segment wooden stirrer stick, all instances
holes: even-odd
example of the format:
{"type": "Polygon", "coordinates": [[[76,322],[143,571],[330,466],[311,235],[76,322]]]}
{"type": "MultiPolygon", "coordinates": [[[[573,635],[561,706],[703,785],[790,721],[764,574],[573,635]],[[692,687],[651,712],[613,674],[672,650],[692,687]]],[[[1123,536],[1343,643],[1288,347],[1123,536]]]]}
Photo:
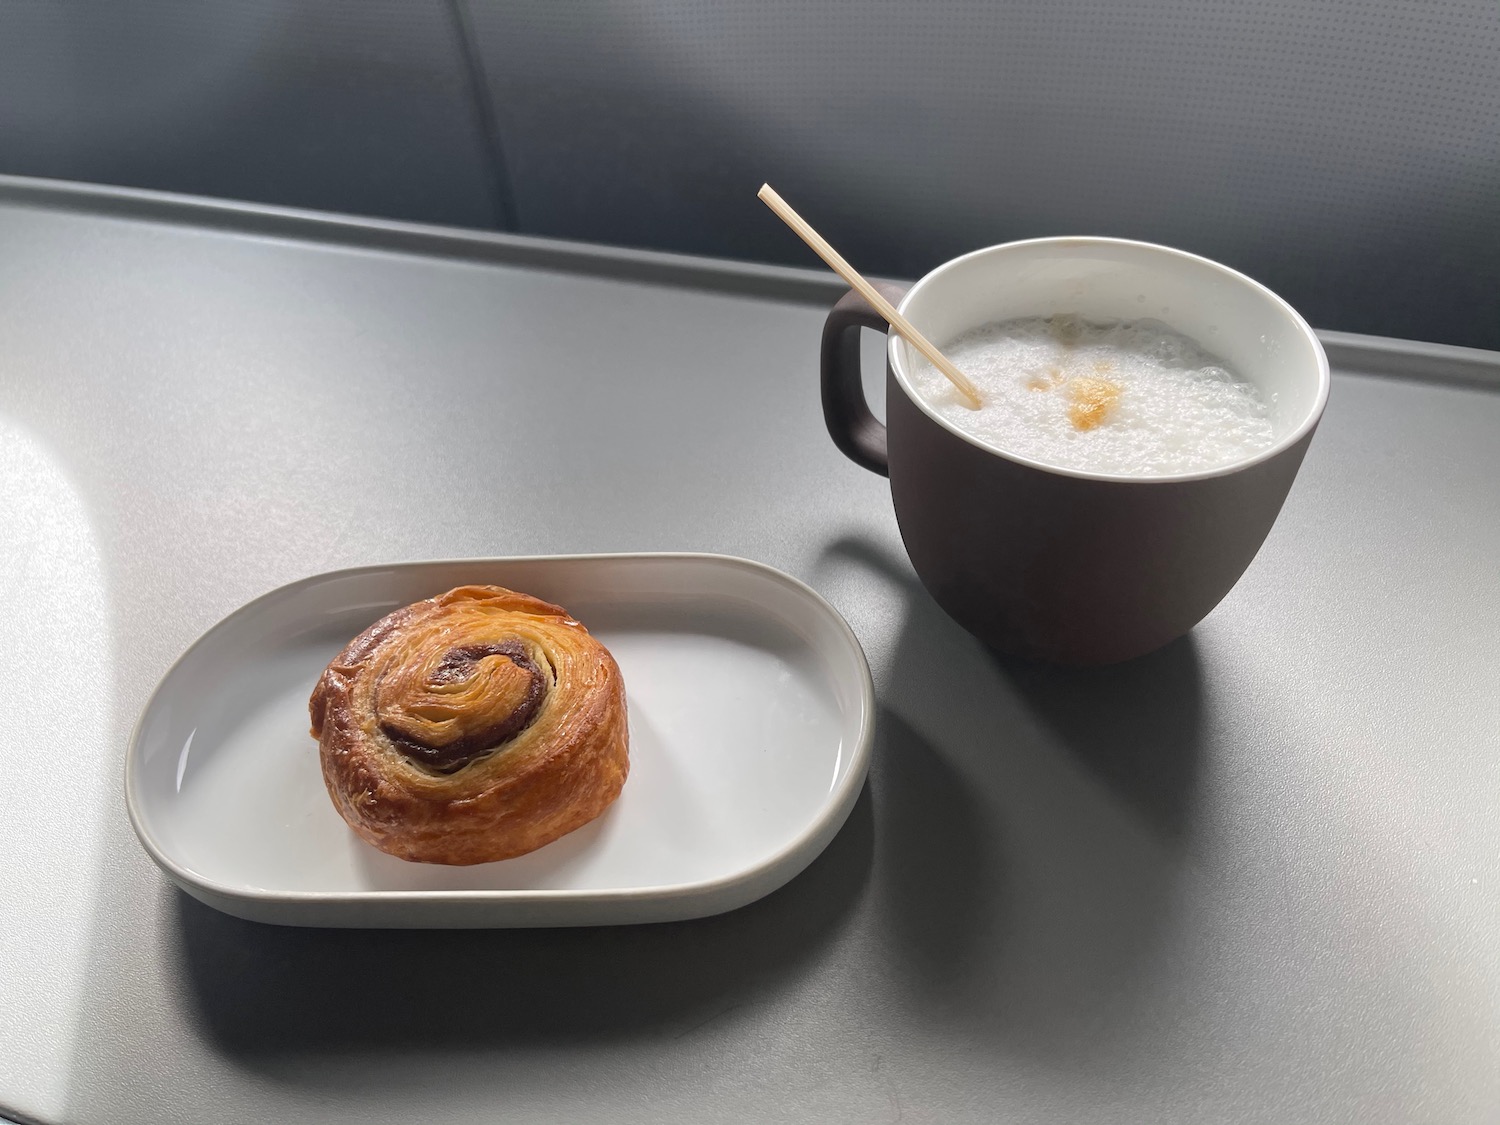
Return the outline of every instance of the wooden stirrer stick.
{"type": "Polygon", "coordinates": [[[971,381],[900,313],[820,235],[803,219],[767,184],[763,184],[757,196],[812,248],[826,264],[854,289],[905,339],[954,385],[972,410],[981,407],[980,396],[971,381]]]}

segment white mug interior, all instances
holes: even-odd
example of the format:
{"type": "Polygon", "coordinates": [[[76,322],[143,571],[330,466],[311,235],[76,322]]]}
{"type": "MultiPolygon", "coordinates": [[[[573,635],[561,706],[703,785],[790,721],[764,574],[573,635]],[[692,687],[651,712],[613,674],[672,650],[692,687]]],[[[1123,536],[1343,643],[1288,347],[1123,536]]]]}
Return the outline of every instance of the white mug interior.
{"type": "MultiPolygon", "coordinates": [[[[1240,378],[1254,384],[1270,406],[1275,442],[1272,447],[1207,471],[1118,478],[1131,480],[1180,479],[1220,475],[1268,459],[1298,441],[1318,420],[1326,402],[1330,380],[1327,358],[1313,331],[1290,305],[1260,283],[1208,259],[1153,244],[1108,238],[1066,237],[1012,242],[975,251],[938,266],[909,289],[899,310],[940,348],[967,331],[1000,320],[1071,313],[1096,322],[1155,318],[1196,341],[1240,378]]],[[[966,440],[1017,461],[1076,476],[1113,479],[1115,474],[1064,470],[989,445],[961,431],[922,401],[910,376],[915,350],[891,333],[889,359],[902,389],[925,413],[966,440]]]]}

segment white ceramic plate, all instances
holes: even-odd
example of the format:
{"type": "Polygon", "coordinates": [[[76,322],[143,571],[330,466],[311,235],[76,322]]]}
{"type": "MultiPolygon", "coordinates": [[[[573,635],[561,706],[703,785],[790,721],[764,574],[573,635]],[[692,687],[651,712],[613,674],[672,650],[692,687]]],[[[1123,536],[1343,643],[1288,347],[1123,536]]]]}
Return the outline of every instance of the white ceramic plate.
{"type": "Polygon", "coordinates": [[[802,870],[842,827],[866,775],[873,731],[873,688],[863,652],[844,620],[813,590],[777,570],[744,560],[710,555],[618,555],[424,562],[338,571],[283,586],[231,614],[190,647],[161,681],[141,716],[127,753],[126,792],[132,823],[148,854],[189,894],[228,913],[259,921],[315,926],[414,927],[597,925],[684,919],[730,910],[771,892],[802,870]],[[394,608],[473,582],[505,585],[563,605],[609,647],[623,672],[629,707],[631,771],[620,799],[598,820],[525,857],[462,868],[406,863],[367,846],[345,826],[324,790],[306,704],[320,671],[351,637],[394,608]]]}

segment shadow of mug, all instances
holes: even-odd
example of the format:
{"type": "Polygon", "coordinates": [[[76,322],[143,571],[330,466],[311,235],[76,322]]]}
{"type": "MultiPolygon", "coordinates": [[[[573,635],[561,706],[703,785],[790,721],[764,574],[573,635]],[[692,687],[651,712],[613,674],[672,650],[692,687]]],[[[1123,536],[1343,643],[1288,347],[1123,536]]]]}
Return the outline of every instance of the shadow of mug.
{"type": "Polygon", "coordinates": [[[1229,592],[1256,554],[1280,512],[1327,401],[1328,361],[1312,330],[1286,302],[1249,278],[1203,258],[1158,246],[1115,239],[1055,238],[1005,244],[973,252],[940,266],[906,291],[886,285],[883,292],[918,329],[940,343],[985,323],[1063,312],[1101,323],[1138,319],[1143,301],[1171,311],[1174,329],[1203,343],[1272,404],[1273,446],[1214,469],[1153,475],[1093,472],[1063,468],[986,445],[941,415],[917,393],[912,376],[916,356],[893,334],[887,350],[886,424],[876,421],[864,397],[859,362],[860,329],[885,329],[884,321],[854,292],[838,302],[825,322],[821,358],[823,407],[830,434],[838,447],[864,468],[889,475],[898,524],[912,564],[925,587],[952,618],[996,651],[1075,667],[1116,663],[1154,651],[1189,632],[1229,592]]]}
{"type": "Polygon", "coordinates": [[[825,546],[819,567],[850,567],[881,580],[895,596],[899,626],[878,672],[882,706],[871,776],[877,823],[873,893],[883,947],[908,1015],[1062,1066],[1091,1067],[1096,1049],[1133,1051],[1158,1030],[1141,1014],[1153,1011],[1152,973],[1176,939],[1203,762],[1204,722],[1202,659],[1191,635],[1133,661],[1098,668],[1067,668],[995,654],[965,632],[936,605],[898,554],[886,544],[850,535],[825,546]]]}

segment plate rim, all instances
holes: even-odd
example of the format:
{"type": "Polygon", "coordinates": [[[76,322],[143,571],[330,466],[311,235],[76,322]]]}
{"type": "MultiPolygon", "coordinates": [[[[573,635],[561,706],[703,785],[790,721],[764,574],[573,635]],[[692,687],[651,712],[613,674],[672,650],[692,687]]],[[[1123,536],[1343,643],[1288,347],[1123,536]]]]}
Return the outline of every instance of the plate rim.
{"type": "MultiPolygon", "coordinates": [[[[737,889],[763,882],[783,868],[792,868],[785,880],[771,882],[760,894],[706,911],[701,917],[743,906],[791,880],[829,844],[851,810],[866,779],[873,750],[876,704],[873,680],[864,649],[846,619],[826,598],[806,582],[767,563],[730,554],[711,552],[648,551],[433,558],[374,563],[317,572],[275,587],[243,603],[210,625],[184,648],[161,675],[138,714],[127,743],[123,769],[126,807],[132,830],[148,855],[179,886],[205,901],[231,901],[262,906],[353,906],[374,904],[415,908],[490,904],[518,909],[555,904],[663,904],[698,898],[717,903],[737,889]],[[757,863],[715,878],[687,883],[579,891],[556,888],[502,889],[321,891],[269,889],[228,885],[199,872],[170,855],[152,835],[139,791],[142,730],[168,683],[212,635],[257,611],[265,603],[321,582],[376,572],[459,565],[596,562],[629,562],[642,560],[699,563],[757,572],[808,600],[831,620],[854,661],[859,680],[858,723],[848,766],[838,784],[831,788],[815,814],[788,841],[757,863]],[[831,821],[837,825],[818,846],[831,821]]],[[[624,918],[603,924],[624,924],[624,918]]]]}

